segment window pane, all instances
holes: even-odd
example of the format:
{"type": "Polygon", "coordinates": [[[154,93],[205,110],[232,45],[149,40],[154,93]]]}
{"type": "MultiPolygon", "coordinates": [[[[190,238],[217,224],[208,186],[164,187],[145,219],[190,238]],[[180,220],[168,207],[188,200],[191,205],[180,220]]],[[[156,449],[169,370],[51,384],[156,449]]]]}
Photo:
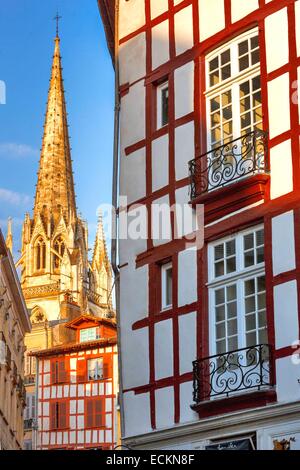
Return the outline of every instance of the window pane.
{"type": "Polygon", "coordinates": [[[226,63],[230,62],[230,49],[227,50],[221,54],[221,65],[228,64],[226,63]]]}
{"type": "Polygon", "coordinates": [[[258,48],[257,50],[252,52],[251,55],[251,61],[252,65],[254,65],[258,63],[259,63],[260,59],[260,53],[258,48]]]}
{"type": "Polygon", "coordinates": [[[246,333],[246,343],[247,347],[251,347],[256,345],[257,343],[256,332],[246,333]]]}
{"type": "Polygon", "coordinates": [[[226,256],[230,256],[235,254],[235,240],[232,240],[226,243],[226,256]]]}
{"type": "Polygon", "coordinates": [[[258,297],[258,309],[261,310],[266,308],[266,298],[265,294],[259,294],[258,297]]]}
{"type": "Polygon", "coordinates": [[[267,323],[266,316],[266,312],[264,311],[260,312],[259,311],[258,318],[258,327],[260,328],[262,328],[266,327],[267,323]]]}
{"type": "Polygon", "coordinates": [[[251,314],[246,316],[246,329],[247,331],[251,331],[256,329],[256,318],[255,314],[251,314]]]}
{"type": "Polygon", "coordinates": [[[246,250],[250,249],[254,247],[254,236],[252,232],[251,234],[244,235],[244,249],[246,250]]]}
{"type": "Polygon", "coordinates": [[[218,56],[216,57],[209,62],[209,67],[210,71],[212,71],[218,68],[219,66],[219,58],[218,56]]]}
{"type": "Polygon", "coordinates": [[[266,289],[265,282],[265,276],[262,276],[257,279],[258,288],[258,292],[266,291],[264,290],[266,289]]]}
{"type": "Polygon", "coordinates": [[[215,277],[219,277],[224,275],[224,261],[220,261],[222,262],[217,262],[215,265],[215,277]]]}
{"type": "Polygon", "coordinates": [[[233,257],[228,259],[227,258],[226,265],[227,274],[229,274],[236,271],[236,259],[237,258],[233,257]]]}
{"type": "Polygon", "coordinates": [[[264,262],[264,249],[265,248],[261,247],[257,249],[257,263],[261,263],[264,262]]]}
{"type": "Polygon", "coordinates": [[[168,305],[172,305],[172,268],[171,268],[166,271],[166,304],[168,305]]]}
{"type": "Polygon", "coordinates": [[[239,59],[239,70],[242,71],[248,68],[249,66],[249,57],[250,56],[247,55],[243,56],[243,57],[239,59]]]}
{"type": "Polygon", "coordinates": [[[232,318],[237,316],[237,303],[235,302],[231,302],[227,304],[227,314],[228,318],[232,318]]]}
{"type": "Polygon", "coordinates": [[[222,66],[221,72],[221,76],[222,80],[226,80],[226,79],[230,78],[231,74],[231,65],[229,64],[227,65],[223,67],[222,66]]]}
{"type": "Polygon", "coordinates": [[[262,344],[268,344],[268,338],[267,329],[263,329],[259,331],[259,343],[262,344]]]}
{"type": "Polygon", "coordinates": [[[227,287],[227,301],[234,300],[236,300],[236,285],[232,285],[232,286],[227,287]]]}
{"type": "Polygon", "coordinates": [[[249,250],[251,251],[246,252],[244,258],[244,263],[245,267],[249,267],[255,264],[254,254],[254,250],[249,250]]]}
{"type": "Polygon", "coordinates": [[[216,353],[218,354],[222,354],[226,352],[226,344],[225,340],[220,340],[222,341],[217,341],[216,344],[216,353]]]}
{"type": "Polygon", "coordinates": [[[230,105],[232,103],[232,99],[231,90],[227,90],[229,91],[223,93],[222,96],[222,107],[224,107],[230,105]]]}
{"type": "Polygon", "coordinates": [[[249,81],[247,81],[240,85],[240,97],[244,97],[244,96],[249,94],[250,92],[250,86],[249,81]]]}
{"type": "Polygon", "coordinates": [[[219,77],[219,70],[216,70],[216,71],[210,74],[210,86],[213,86],[218,84],[220,80],[219,77]]]}
{"type": "Polygon", "coordinates": [[[259,48],[258,47],[259,43],[258,42],[258,36],[254,36],[250,41],[251,41],[251,49],[259,48]]]}
{"type": "Polygon", "coordinates": [[[247,53],[249,48],[248,45],[248,40],[246,40],[242,42],[239,45],[239,56],[241,56],[247,53]]]}
{"type": "Polygon", "coordinates": [[[219,260],[223,258],[224,258],[224,246],[225,245],[221,244],[217,246],[216,246],[214,250],[215,256],[215,260],[219,260]]]}
{"type": "Polygon", "coordinates": [[[168,87],[167,87],[163,89],[161,93],[161,103],[162,109],[161,114],[162,112],[162,126],[166,125],[167,124],[169,119],[168,118],[169,112],[168,108],[169,92],[168,87]]]}
{"type": "Polygon", "coordinates": [[[255,310],[255,298],[253,295],[252,297],[246,298],[245,301],[245,307],[246,313],[254,312],[255,310]]]}
{"type": "Polygon", "coordinates": [[[224,288],[223,288],[215,291],[215,304],[218,305],[223,304],[225,301],[225,295],[224,288]]]}
{"type": "Polygon", "coordinates": [[[220,109],[220,97],[218,96],[214,98],[213,98],[210,103],[211,103],[211,112],[214,112],[220,109]]]}
{"type": "Polygon", "coordinates": [[[264,230],[261,230],[256,232],[256,245],[259,246],[264,245],[264,230]]]}
{"type": "Polygon", "coordinates": [[[224,321],[225,317],[225,307],[224,305],[222,306],[216,307],[215,311],[216,313],[216,322],[224,321]]]}
{"type": "Polygon", "coordinates": [[[225,336],[225,322],[223,322],[221,323],[216,325],[216,337],[219,338],[224,338],[225,336]]]}
{"type": "Polygon", "coordinates": [[[228,336],[232,336],[237,334],[237,320],[233,319],[233,320],[228,321],[227,326],[227,330],[228,336]]]}
{"type": "Polygon", "coordinates": [[[255,293],[255,283],[254,279],[249,280],[245,281],[245,293],[246,295],[250,295],[255,293]]]}

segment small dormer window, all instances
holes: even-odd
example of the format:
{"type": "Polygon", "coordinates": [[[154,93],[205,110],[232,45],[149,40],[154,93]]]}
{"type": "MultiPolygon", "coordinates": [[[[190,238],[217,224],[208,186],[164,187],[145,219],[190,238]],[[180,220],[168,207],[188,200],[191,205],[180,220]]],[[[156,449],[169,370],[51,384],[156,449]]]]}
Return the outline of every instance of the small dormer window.
{"type": "Polygon", "coordinates": [[[80,343],[89,341],[93,341],[99,339],[100,339],[100,328],[98,327],[93,327],[89,328],[85,328],[80,330],[80,336],[79,334],[80,343]]]}

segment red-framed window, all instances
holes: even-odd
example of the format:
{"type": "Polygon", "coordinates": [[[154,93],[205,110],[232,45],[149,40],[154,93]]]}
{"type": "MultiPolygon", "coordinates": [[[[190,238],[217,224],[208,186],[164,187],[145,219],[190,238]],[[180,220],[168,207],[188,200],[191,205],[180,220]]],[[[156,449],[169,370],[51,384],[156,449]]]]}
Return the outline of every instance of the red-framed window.
{"type": "Polygon", "coordinates": [[[63,429],[67,429],[69,426],[69,404],[67,400],[63,400],[59,401],[55,401],[50,403],[50,427],[52,430],[63,429]]]}
{"type": "Polygon", "coordinates": [[[64,358],[55,358],[57,359],[52,359],[51,364],[51,383],[54,384],[65,383],[69,381],[69,374],[68,361],[64,358]]]}
{"type": "Polygon", "coordinates": [[[105,397],[97,397],[95,398],[87,398],[85,404],[85,428],[98,428],[105,427],[106,423],[105,404],[105,397]]]}
{"type": "Polygon", "coordinates": [[[105,380],[112,377],[112,359],[110,356],[102,355],[97,357],[93,357],[89,359],[83,358],[77,360],[77,382],[80,383],[91,381],[105,380]]]}

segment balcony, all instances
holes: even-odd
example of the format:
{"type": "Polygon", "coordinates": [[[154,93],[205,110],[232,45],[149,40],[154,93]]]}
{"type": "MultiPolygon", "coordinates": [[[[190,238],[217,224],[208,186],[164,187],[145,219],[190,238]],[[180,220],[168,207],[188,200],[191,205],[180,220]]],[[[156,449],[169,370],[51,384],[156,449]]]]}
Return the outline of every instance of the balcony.
{"type": "Polygon", "coordinates": [[[206,221],[210,222],[229,213],[258,201],[264,198],[269,177],[268,148],[268,133],[260,130],[256,130],[250,133],[212,150],[189,162],[191,205],[205,204],[205,211],[206,221]]]}
{"type": "Polygon", "coordinates": [[[248,408],[254,406],[263,406],[270,402],[276,400],[276,394],[274,388],[274,374],[272,349],[270,345],[263,344],[247,348],[237,350],[197,360],[193,362],[193,399],[195,403],[191,406],[202,417],[217,413],[232,411],[238,409],[248,408]]]}

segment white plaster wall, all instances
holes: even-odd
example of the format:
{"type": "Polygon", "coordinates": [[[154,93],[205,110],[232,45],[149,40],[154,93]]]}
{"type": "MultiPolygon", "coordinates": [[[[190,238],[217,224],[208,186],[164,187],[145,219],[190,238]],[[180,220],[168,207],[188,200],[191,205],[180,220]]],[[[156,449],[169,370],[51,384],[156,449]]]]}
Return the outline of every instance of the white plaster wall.
{"type": "Polygon", "coordinates": [[[179,11],[174,17],[175,39],[176,54],[178,55],[193,47],[194,43],[193,36],[193,12],[192,5],[191,5],[179,11]]]}
{"type": "Polygon", "coordinates": [[[153,201],[151,208],[152,218],[152,235],[154,247],[162,244],[167,243],[172,239],[171,223],[170,212],[170,205],[169,196],[164,196],[153,201]]]}
{"type": "Polygon", "coordinates": [[[298,359],[296,358],[297,363],[293,363],[292,357],[288,357],[276,360],[277,389],[277,397],[279,402],[290,402],[300,400],[300,386],[298,382],[300,378],[300,373],[299,354],[298,359]]]}
{"type": "Polygon", "coordinates": [[[155,69],[162,64],[169,60],[169,23],[167,19],[166,21],[160,23],[152,28],[152,69],[155,69]]]}
{"type": "Polygon", "coordinates": [[[170,387],[159,389],[155,391],[156,411],[156,425],[158,429],[162,428],[166,428],[174,425],[174,388],[170,387]]]}
{"type": "Polygon", "coordinates": [[[162,14],[168,10],[168,0],[151,0],[151,17],[152,19],[162,14]]]}
{"type": "Polygon", "coordinates": [[[172,322],[169,318],[169,320],[162,321],[155,324],[155,376],[156,380],[171,376],[173,375],[173,341],[172,322]]]}
{"type": "Polygon", "coordinates": [[[133,206],[129,211],[120,211],[119,220],[119,248],[120,264],[122,265],[130,261],[134,262],[136,255],[146,250],[147,246],[147,209],[145,205],[138,204],[137,206],[133,206]]]}
{"type": "Polygon", "coordinates": [[[119,31],[120,39],[135,31],[141,27],[145,24],[145,8],[144,1],[138,0],[132,0],[128,1],[124,0],[120,0],[119,13],[119,31]]]}
{"type": "Polygon", "coordinates": [[[136,201],[146,196],[146,167],[145,148],[142,148],[128,155],[124,155],[121,157],[120,168],[120,195],[127,196],[127,203],[129,204],[136,201]]]}
{"type": "Polygon", "coordinates": [[[290,129],[290,106],[289,83],[289,75],[290,74],[286,73],[273,80],[268,83],[268,95],[269,117],[269,126],[270,138],[274,137],[281,134],[290,129]]]}
{"type": "Polygon", "coordinates": [[[149,358],[148,333],[147,328],[133,331],[125,320],[121,318],[121,336],[122,364],[123,386],[124,389],[128,389],[144,385],[149,383],[149,358]]]}
{"type": "Polygon", "coordinates": [[[189,62],[183,66],[176,69],[174,74],[175,84],[175,117],[176,119],[193,112],[194,108],[194,62],[189,62]]]}
{"type": "Polygon", "coordinates": [[[270,157],[271,179],[271,199],[274,199],[290,192],[293,190],[293,169],[292,162],[291,145],[291,141],[288,140],[270,149],[270,157]]]}
{"type": "Polygon", "coordinates": [[[271,72],[275,70],[288,63],[289,57],[288,32],[287,8],[282,9],[273,14],[268,16],[265,21],[266,48],[267,66],[267,71],[271,72]]]}
{"type": "Polygon", "coordinates": [[[178,305],[179,307],[190,304],[197,301],[197,252],[196,248],[191,248],[184,251],[181,251],[178,256],[178,305]]]}
{"type": "Polygon", "coordinates": [[[179,342],[180,374],[192,372],[193,368],[192,362],[196,359],[196,333],[197,329],[196,320],[196,312],[188,314],[179,316],[179,342]]]}
{"type": "Polygon", "coordinates": [[[195,210],[189,205],[190,197],[189,186],[185,186],[175,191],[176,207],[176,216],[177,238],[181,238],[188,235],[192,234],[197,228],[197,214],[195,210]]]}
{"type": "Polygon", "coordinates": [[[155,191],[167,185],[169,180],[169,141],[168,134],[156,139],[152,143],[152,190],[155,191]]]}
{"type": "Polygon", "coordinates": [[[149,394],[143,394],[135,395],[134,392],[128,392],[123,395],[124,404],[125,424],[125,436],[127,437],[141,434],[146,433],[151,431],[150,410],[150,401],[149,394]]]}
{"type": "Polygon", "coordinates": [[[194,412],[190,407],[193,403],[193,382],[189,381],[191,382],[186,382],[180,385],[180,422],[183,423],[193,421],[198,421],[199,419],[198,413],[194,412]]]}
{"type": "Polygon", "coordinates": [[[231,0],[231,10],[232,22],[238,21],[239,20],[255,10],[259,8],[259,4],[258,0],[231,0]]]}
{"type": "Polygon", "coordinates": [[[295,250],[294,227],[294,217],[293,210],[272,218],[272,247],[273,269],[273,274],[276,275],[295,269],[295,250]]]}
{"type": "Polygon", "coordinates": [[[148,313],[148,266],[144,266],[135,270],[134,263],[133,261],[131,265],[121,268],[120,275],[120,291],[121,313],[123,317],[122,322],[126,323],[131,326],[133,323],[146,317],[148,313]]]}
{"type": "Polygon", "coordinates": [[[300,0],[297,0],[295,3],[295,10],[296,28],[296,36],[297,52],[298,58],[300,55],[300,0]]]}
{"type": "Polygon", "coordinates": [[[176,179],[180,180],[189,176],[189,168],[188,164],[190,160],[194,159],[195,154],[194,135],[194,121],[193,121],[181,126],[180,126],[175,129],[175,167],[176,179]]]}
{"type": "Polygon", "coordinates": [[[224,0],[199,0],[199,10],[200,32],[200,40],[202,41],[213,35],[221,30],[225,28],[225,21],[224,0]]]}
{"type": "Polygon", "coordinates": [[[298,303],[297,298],[297,283],[294,279],[294,281],[284,283],[274,287],[274,306],[275,328],[276,349],[278,349],[290,346],[299,339],[298,303]]]}
{"type": "Polygon", "coordinates": [[[145,138],[145,89],[143,81],[141,81],[130,87],[129,93],[124,96],[121,101],[120,136],[121,134],[121,156],[126,147],[135,143],[145,138]]]}
{"type": "Polygon", "coordinates": [[[145,76],[146,74],[146,40],[145,33],[141,33],[128,41],[120,45],[119,52],[120,78],[120,83],[123,84],[127,83],[131,83],[145,76]]]}

